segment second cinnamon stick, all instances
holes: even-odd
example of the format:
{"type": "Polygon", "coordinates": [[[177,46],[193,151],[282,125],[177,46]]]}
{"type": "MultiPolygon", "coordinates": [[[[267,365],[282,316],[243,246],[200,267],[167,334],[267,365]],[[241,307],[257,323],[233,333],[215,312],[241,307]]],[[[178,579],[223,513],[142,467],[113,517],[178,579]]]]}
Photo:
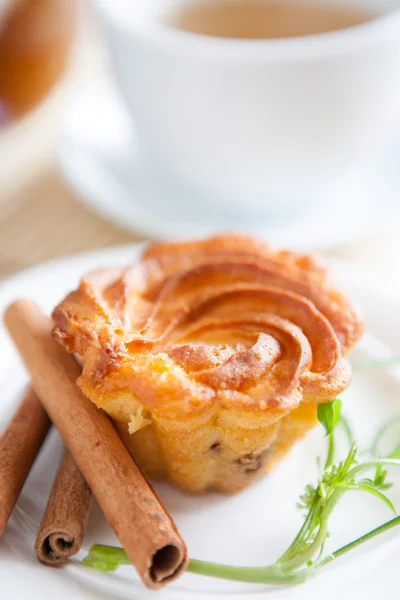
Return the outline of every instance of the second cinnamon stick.
{"type": "Polygon", "coordinates": [[[61,435],[73,458],[97,499],[105,515],[143,581],[149,588],[158,589],[181,574],[187,565],[187,554],[186,547],[171,517],[159,498],[130,456],[105,413],[98,409],[79,389],[75,383],[81,371],[75,361],[51,336],[51,321],[43,315],[35,304],[25,299],[10,305],[5,315],[5,323],[31,375],[32,385],[61,435]]]}
{"type": "Polygon", "coordinates": [[[35,551],[39,561],[48,566],[56,567],[63,564],[81,549],[88,519],[92,496],[90,489],[70,454],[66,451],[61,461],[37,535],[35,545],[35,551]]]}

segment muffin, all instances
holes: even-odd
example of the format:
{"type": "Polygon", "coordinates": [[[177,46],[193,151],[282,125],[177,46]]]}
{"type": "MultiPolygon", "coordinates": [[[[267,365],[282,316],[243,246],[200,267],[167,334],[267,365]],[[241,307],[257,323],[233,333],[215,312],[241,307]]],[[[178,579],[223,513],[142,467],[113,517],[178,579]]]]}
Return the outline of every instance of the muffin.
{"type": "Polygon", "coordinates": [[[243,489],[277,463],[317,423],[317,405],[334,398],[348,387],[351,377],[350,365],[344,357],[362,334],[362,321],[350,301],[330,283],[325,268],[311,256],[278,250],[252,238],[236,235],[225,235],[202,241],[150,245],[132,267],[94,271],[82,279],[78,288],[67,296],[53,312],[54,336],[70,352],[79,356],[84,368],[77,384],[87,396],[114,421],[124,442],[137,461],[150,476],[168,479],[185,491],[202,492],[212,489],[230,493],[243,489]]]}

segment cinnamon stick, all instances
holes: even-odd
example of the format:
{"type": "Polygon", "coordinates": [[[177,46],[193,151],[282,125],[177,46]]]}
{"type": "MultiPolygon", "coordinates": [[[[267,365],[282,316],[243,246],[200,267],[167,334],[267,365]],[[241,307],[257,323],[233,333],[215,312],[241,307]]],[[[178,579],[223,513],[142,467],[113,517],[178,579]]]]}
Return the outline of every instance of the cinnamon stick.
{"type": "Polygon", "coordinates": [[[5,315],[5,322],[31,376],[32,385],[46,410],[63,438],[66,446],[87,482],[130,559],[146,586],[153,589],[158,589],[181,574],[187,565],[187,554],[186,547],[170,515],[152,487],[128,453],[112,424],[104,412],[98,409],[79,389],[75,383],[81,371],[75,361],[51,336],[52,324],[32,301],[22,300],[10,306],[5,315]]]}
{"type": "Polygon", "coordinates": [[[68,451],[66,451],[61,461],[37,535],[35,545],[35,551],[39,561],[48,566],[56,567],[63,564],[81,549],[87,524],[92,497],[90,489],[68,451]]]}
{"type": "Polygon", "coordinates": [[[14,416],[0,439],[0,537],[1,537],[27,477],[50,428],[51,422],[33,390],[28,387],[21,403],[14,416]]]}

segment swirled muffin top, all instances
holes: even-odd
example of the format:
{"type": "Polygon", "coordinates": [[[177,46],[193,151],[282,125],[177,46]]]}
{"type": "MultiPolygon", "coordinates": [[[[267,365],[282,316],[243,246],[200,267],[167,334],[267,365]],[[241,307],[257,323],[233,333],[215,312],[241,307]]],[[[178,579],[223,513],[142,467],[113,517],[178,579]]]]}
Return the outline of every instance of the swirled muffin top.
{"type": "Polygon", "coordinates": [[[330,283],[325,268],[311,256],[277,250],[262,242],[241,235],[224,235],[203,241],[155,244],[147,248],[135,264],[126,268],[98,270],[83,278],[78,289],[70,294],[53,312],[54,335],[70,351],[79,355],[83,362],[83,371],[78,383],[86,394],[100,407],[111,410],[118,397],[131,397],[148,412],[186,415],[223,408],[248,412],[268,412],[271,423],[296,408],[302,400],[319,403],[336,396],[349,385],[350,369],[344,357],[362,334],[362,323],[358,313],[349,300],[330,283]]]}

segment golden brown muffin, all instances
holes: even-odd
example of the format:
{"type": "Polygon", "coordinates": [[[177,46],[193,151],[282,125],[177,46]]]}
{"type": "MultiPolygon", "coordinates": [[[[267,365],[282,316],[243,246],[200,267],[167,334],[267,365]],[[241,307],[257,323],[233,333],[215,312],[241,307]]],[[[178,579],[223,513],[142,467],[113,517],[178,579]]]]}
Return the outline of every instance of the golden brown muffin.
{"type": "Polygon", "coordinates": [[[157,244],[149,247],[135,265],[122,269],[106,269],[91,273],[82,280],[78,289],[70,294],[53,312],[54,335],[67,349],[81,357],[84,369],[77,383],[89,398],[113,418],[125,443],[148,474],[169,479],[184,490],[195,492],[216,489],[231,493],[244,488],[278,461],[316,423],[317,405],[335,397],[349,386],[351,374],[348,362],[343,358],[362,334],[362,323],[353,306],[328,280],[325,269],[310,256],[276,250],[263,243],[244,236],[226,235],[203,241],[157,244]]]}

